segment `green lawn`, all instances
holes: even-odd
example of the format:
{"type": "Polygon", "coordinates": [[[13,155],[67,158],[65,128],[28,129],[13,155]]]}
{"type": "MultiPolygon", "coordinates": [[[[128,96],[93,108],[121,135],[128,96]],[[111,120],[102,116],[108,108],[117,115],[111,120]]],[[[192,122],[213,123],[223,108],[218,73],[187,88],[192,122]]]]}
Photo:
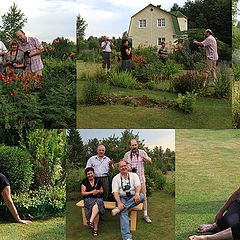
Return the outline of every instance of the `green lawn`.
{"type": "Polygon", "coordinates": [[[33,223],[26,225],[24,225],[16,223],[11,223],[0,221],[0,239],[5,240],[56,240],[54,239],[60,240],[64,240],[66,239],[65,230],[65,218],[61,217],[56,217],[58,218],[53,218],[48,220],[42,221],[34,221],[33,223]]]}
{"type": "MultiPolygon", "coordinates": [[[[77,82],[77,128],[174,128],[178,129],[185,128],[206,128],[223,129],[232,127],[232,114],[230,101],[226,99],[205,98],[201,97],[198,97],[194,112],[191,114],[185,114],[176,110],[157,108],[135,107],[120,105],[107,105],[93,106],[81,104],[82,95],[81,95],[83,86],[85,82],[79,79],[77,82]]],[[[177,95],[172,93],[160,91],[146,90],[148,89],[140,90],[134,90],[112,87],[111,87],[110,92],[118,95],[141,96],[145,95],[159,99],[164,99],[169,100],[176,99],[177,95]]],[[[78,76],[83,72],[93,72],[101,66],[98,64],[88,64],[77,64],[78,76]]]]}
{"type": "Polygon", "coordinates": [[[176,185],[176,240],[185,240],[189,235],[196,234],[196,230],[199,224],[206,223],[212,223],[216,213],[224,203],[232,192],[239,188],[240,156],[239,152],[240,146],[240,130],[203,130],[176,130],[176,185]]]}
{"type": "MultiPolygon", "coordinates": [[[[138,214],[137,231],[133,233],[133,239],[137,239],[141,240],[145,239],[148,240],[174,240],[175,238],[174,224],[175,214],[175,199],[171,196],[163,192],[154,192],[151,197],[149,197],[148,205],[149,207],[149,214],[152,219],[153,223],[151,224],[146,224],[142,218],[142,214],[139,212],[138,214]]],[[[75,206],[75,202],[70,201],[67,205],[67,232],[66,232],[68,240],[78,240],[80,239],[89,240],[93,239],[91,232],[87,227],[83,226],[82,221],[81,209],[75,206]]],[[[112,217],[109,210],[104,214],[104,221],[100,223],[99,239],[110,240],[121,240],[121,235],[120,231],[119,218],[118,216],[112,217]]]]}

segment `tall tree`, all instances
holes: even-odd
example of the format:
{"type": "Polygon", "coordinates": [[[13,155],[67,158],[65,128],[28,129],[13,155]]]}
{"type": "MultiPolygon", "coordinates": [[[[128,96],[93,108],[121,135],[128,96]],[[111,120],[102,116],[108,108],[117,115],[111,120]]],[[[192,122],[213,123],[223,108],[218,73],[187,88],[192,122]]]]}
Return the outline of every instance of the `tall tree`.
{"type": "Polygon", "coordinates": [[[171,11],[181,11],[181,7],[176,3],[174,3],[170,10],[171,11]]]}
{"type": "Polygon", "coordinates": [[[9,8],[8,12],[1,16],[2,17],[1,36],[3,40],[6,44],[10,42],[15,36],[16,31],[23,29],[24,26],[27,21],[27,18],[25,18],[25,14],[20,10],[18,9],[16,4],[14,2],[13,5],[9,8]]]}
{"type": "Polygon", "coordinates": [[[72,163],[80,165],[85,155],[84,151],[84,147],[82,139],[78,130],[74,129],[70,129],[68,130],[67,139],[67,157],[69,162],[72,163]]]}
{"type": "Polygon", "coordinates": [[[77,49],[77,53],[79,53],[79,41],[80,41],[84,40],[85,32],[86,29],[88,25],[84,19],[82,18],[80,14],[77,15],[76,26],[76,37],[77,49]]]}

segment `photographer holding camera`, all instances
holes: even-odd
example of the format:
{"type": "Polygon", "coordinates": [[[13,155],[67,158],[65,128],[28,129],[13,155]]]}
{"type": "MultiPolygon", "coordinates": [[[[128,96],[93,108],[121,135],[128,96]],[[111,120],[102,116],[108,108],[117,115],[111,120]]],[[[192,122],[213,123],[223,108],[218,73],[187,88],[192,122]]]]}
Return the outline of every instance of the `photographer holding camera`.
{"type": "Polygon", "coordinates": [[[107,65],[107,72],[111,71],[110,70],[111,64],[111,56],[112,48],[114,47],[112,43],[110,41],[109,37],[105,36],[104,39],[105,40],[101,43],[102,55],[103,57],[102,68],[105,69],[107,65]]]}
{"type": "Polygon", "coordinates": [[[13,39],[10,43],[10,51],[8,52],[7,53],[4,58],[4,66],[5,66],[9,69],[13,69],[14,73],[19,74],[24,70],[24,52],[20,50],[19,49],[19,44],[17,40],[15,39],[13,39]]]}
{"type": "Polygon", "coordinates": [[[139,178],[137,174],[132,172],[128,172],[128,168],[126,162],[124,161],[120,161],[119,164],[119,173],[113,178],[112,185],[112,192],[117,203],[117,207],[112,210],[112,215],[114,216],[119,213],[120,213],[120,222],[122,238],[124,240],[130,240],[132,239],[132,235],[130,231],[129,217],[128,215],[129,209],[137,205],[144,200],[144,194],[140,193],[141,189],[141,184],[139,178]]]}
{"type": "Polygon", "coordinates": [[[20,40],[20,44],[19,49],[23,51],[24,53],[25,64],[26,70],[27,72],[31,72],[32,73],[36,76],[42,76],[42,75],[43,64],[41,58],[41,53],[43,53],[44,49],[42,45],[36,38],[32,37],[27,37],[23,31],[21,30],[20,30],[16,32],[16,35],[19,40],[20,40]]]}
{"type": "Polygon", "coordinates": [[[138,143],[136,139],[131,139],[129,145],[131,150],[126,153],[123,160],[127,163],[128,167],[128,170],[136,173],[139,177],[141,185],[141,192],[145,195],[145,199],[143,203],[143,216],[144,220],[148,223],[152,222],[148,215],[147,208],[146,186],[146,182],[144,170],[144,165],[147,164],[151,164],[152,162],[151,158],[150,158],[144,150],[138,149],[139,147],[138,143]]]}

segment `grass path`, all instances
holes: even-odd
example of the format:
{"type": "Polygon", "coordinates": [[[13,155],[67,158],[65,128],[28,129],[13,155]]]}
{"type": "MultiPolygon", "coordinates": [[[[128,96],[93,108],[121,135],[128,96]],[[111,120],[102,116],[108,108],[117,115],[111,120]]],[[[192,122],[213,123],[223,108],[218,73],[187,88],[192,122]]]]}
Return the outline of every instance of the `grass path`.
{"type": "Polygon", "coordinates": [[[204,223],[211,223],[214,219],[216,213],[224,203],[232,192],[236,190],[239,186],[240,158],[239,150],[240,148],[240,130],[208,130],[177,130],[176,133],[176,240],[185,240],[189,235],[196,234],[196,229],[199,224],[204,223]]]}
{"type": "Polygon", "coordinates": [[[53,218],[48,220],[42,221],[34,221],[33,223],[26,225],[24,225],[16,223],[8,223],[1,221],[0,222],[0,239],[3,240],[57,240],[64,240],[66,239],[65,232],[65,218],[61,217],[56,217],[58,218],[53,218]]]}
{"type": "MultiPolygon", "coordinates": [[[[161,192],[154,192],[150,198],[149,196],[149,214],[152,219],[153,223],[151,224],[147,224],[143,221],[141,213],[138,213],[137,231],[133,233],[133,239],[142,240],[174,240],[175,238],[174,224],[175,214],[175,199],[168,194],[161,192]]],[[[80,239],[89,240],[93,239],[90,230],[86,227],[82,225],[82,220],[81,209],[75,206],[75,202],[68,202],[67,207],[67,240],[78,240],[80,239]]],[[[114,217],[111,216],[110,211],[106,211],[104,217],[104,221],[100,223],[100,230],[98,239],[109,240],[121,240],[121,235],[120,231],[119,218],[118,216],[114,217]]]]}

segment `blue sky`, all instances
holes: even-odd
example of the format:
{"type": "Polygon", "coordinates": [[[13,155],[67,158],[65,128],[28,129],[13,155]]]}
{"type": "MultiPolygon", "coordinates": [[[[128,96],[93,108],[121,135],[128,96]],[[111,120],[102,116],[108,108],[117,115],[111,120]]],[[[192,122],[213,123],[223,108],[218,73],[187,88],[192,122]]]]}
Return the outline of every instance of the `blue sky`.
{"type": "MultiPolygon", "coordinates": [[[[171,150],[175,150],[175,130],[173,129],[134,129],[133,132],[135,134],[139,133],[139,138],[140,140],[144,140],[144,143],[151,149],[155,147],[156,146],[161,146],[164,148],[162,149],[170,148],[171,150]]],[[[102,138],[107,138],[114,135],[114,133],[116,137],[121,136],[121,133],[125,130],[123,129],[79,129],[80,134],[85,144],[90,139],[96,138],[100,140],[104,139],[102,138]]]]}
{"type": "Polygon", "coordinates": [[[155,5],[162,5],[162,8],[169,11],[171,7],[175,2],[181,7],[185,1],[181,0],[171,0],[165,1],[153,0],[149,1],[143,0],[39,0],[35,1],[31,0],[2,0],[1,3],[0,14],[1,16],[8,11],[9,7],[15,2],[19,8],[23,11],[28,19],[28,22],[23,30],[30,36],[35,36],[43,41],[52,42],[52,40],[58,36],[62,36],[70,39],[74,41],[75,39],[75,23],[77,14],[79,14],[85,19],[88,24],[86,31],[86,37],[92,36],[99,36],[106,35],[110,36],[121,37],[123,32],[127,31],[131,16],[146,6],[151,3],[155,5]]]}

